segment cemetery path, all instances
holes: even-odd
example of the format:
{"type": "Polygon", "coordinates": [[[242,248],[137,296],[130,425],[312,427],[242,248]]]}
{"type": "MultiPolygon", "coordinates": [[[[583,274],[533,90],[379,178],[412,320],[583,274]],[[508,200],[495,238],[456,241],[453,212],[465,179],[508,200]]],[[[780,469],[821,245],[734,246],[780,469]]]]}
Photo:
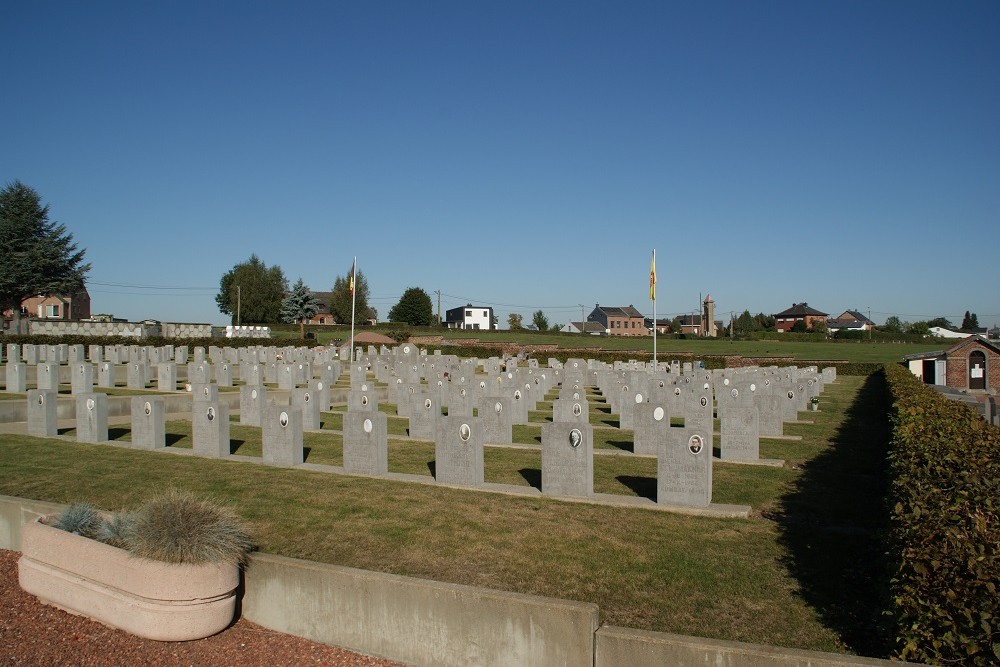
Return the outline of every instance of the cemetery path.
{"type": "Polygon", "coordinates": [[[127,665],[181,666],[200,665],[254,667],[280,667],[296,665],[312,665],[354,667],[404,667],[399,663],[354,653],[347,650],[268,630],[242,619],[221,633],[201,640],[185,642],[160,642],[141,638],[41,603],[20,589],[17,572],[18,552],[0,549],[0,661],[4,665],[74,665],[80,667],[97,667],[127,665]]]}

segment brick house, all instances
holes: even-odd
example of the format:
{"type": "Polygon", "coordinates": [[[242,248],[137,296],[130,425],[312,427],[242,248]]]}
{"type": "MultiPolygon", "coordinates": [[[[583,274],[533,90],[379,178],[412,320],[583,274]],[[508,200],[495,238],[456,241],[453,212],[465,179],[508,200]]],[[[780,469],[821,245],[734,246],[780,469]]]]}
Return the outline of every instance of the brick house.
{"type": "Polygon", "coordinates": [[[332,298],[332,292],[313,292],[314,297],[316,298],[318,307],[315,315],[306,322],[307,325],[331,325],[337,323],[331,311],[330,305],[332,298]]]}
{"type": "MultiPolygon", "coordinates": [[[[21,316],[26,318],[49,319],[55,319],[67,321],[77,321],[91,318],[91,297],[85,287],[71,296],[59,295],[40,295],[27,298],[21,302],[21,316]]],[[[12,319],[13,313],[9,310],[4,312],[4,319],[12,319]]]]}
{"type": "Polygon", "coordinates": [[[1000,346],[979,335],[973,335],[963,339],[945,350],[908,355],[904,357],[904,362],[910,370],[927,384],[937,385],[965,391],[976,392],[989,390],[1000,390],[1000,346]]]}
{"type": "Polygon", "coordinates": [[[595,303],[595,308],[587,318],[587,322],[598,322],[603,326],[605,335],[616,336],[652,336],[651,331],[645,326],[645,317],[632,305],[625,307],[602,307],[595,303]]]}
{"type": "Polygon", "coordinates": [[[807,329],[811,329],[814,323],[819,321],[826,322],[829,314],[820,311],[809,306],[807,302],[803,302],[798,304],[793,304],[792,307],[781,312],[773,315],[775,319],[775,329],[780,332],[786,332],[791,331],[796,322],[801,320],[804,321],[807,329]]]}

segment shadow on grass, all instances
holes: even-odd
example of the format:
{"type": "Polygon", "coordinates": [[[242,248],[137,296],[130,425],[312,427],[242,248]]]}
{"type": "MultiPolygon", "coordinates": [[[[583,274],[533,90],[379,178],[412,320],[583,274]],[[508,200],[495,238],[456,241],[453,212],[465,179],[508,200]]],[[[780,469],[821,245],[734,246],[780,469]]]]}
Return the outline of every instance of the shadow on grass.
{"type": "Polygon", "coordinates": [[[430,475],[436,479],[436,461],[428,461],[427,465],[430,475]]]}
{"type": "Polygon", "coordinates": [[[803,599],[816,610],[825,626],[836,632],[846,648],[863,656],[888,657],[890,645],[879,630],[888,580],[884,538],[886,526],[884,504],[886,481],[886,454],[891,434],[889,419],[890,401],[884,375],[877,373],[868,377],[849,407],[828,448],[805,464],[791,491],[781,498],[780,508],[771,517],[779,526],[781,542],[787,549],[786,567],[799,583],[803,599]]]}
{"type": "Polygon", "coordinates": [[[621,450],[634,453],[634,445],[633,441],[628,441],[608,440],[607,445],[617,448],[621,450]]]}
{"type": "Polygon", "coordinates": [[[123,439],[127,435],[131,434],[131,429],[122,427],[110,427],[108,430],[108,436],[109,440],[115,441],[123,439]]]}
{"type": "Polygon", "coordinates": [[[236,454],[241,447],[245,444],[245,440],[230,439],[230,454],[236,454]]]}
{"type": "Polygon", "coordinates": [[[185,436],[181,434],[173,433],[166,433],[165,436],[165,446],[169,447],[175,445],[179,442],[183,440],[185,436]]]}
{"type": "Polygon", "coordinates": [[[615,479],[624,486],[632,490],[637,496],[647,498],[655,502],[657,497],[657,478],[623,475],[619,475],[615,479]]]}
{"type": "Polygon", "coordinates": [[[311,447],[305,446],[303,448],[303,462],[307,462],[310,454],[311,452],[311,447]]]}
{"type": "Polygon", "coordinates": [[[523,468],[518,470],[519,473],[526,482],[531,486],[541,491],[541,482],[542,484],[541,470],[532,468],[523,468]]]}

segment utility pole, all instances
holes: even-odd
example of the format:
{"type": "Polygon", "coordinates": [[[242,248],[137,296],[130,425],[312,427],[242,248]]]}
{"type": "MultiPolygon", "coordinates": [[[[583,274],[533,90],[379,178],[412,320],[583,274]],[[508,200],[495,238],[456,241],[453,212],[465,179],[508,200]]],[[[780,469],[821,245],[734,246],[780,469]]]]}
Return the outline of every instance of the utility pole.
{"type": "Polygon", "coordinates": [[[585,323],[584,316],[584,308],[585,308],[584,304],[577,304],[580,306],[581,310],[581,321],[580,319],[582,329],[580,333],[586,333],[585,323]]]}
{"type": "Polygon", "coordinates": [[[438,325],[440,327],[442,322],[441,315],[441,291],[437,290],[436,292],[438,299],[437,315],[438,325]]]}

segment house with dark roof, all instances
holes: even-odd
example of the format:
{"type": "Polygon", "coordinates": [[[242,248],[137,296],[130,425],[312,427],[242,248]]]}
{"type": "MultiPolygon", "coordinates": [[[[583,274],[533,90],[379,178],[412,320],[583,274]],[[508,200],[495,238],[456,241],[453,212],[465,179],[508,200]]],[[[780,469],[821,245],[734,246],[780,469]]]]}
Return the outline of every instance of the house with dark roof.
{"type": "Polygon", "coordinates": [[[828,330],[832,332],[839,330],[860,331],[868,331],[874,329],[874,323],[858,310],[846,310],[835,318],[829,319],[827,321],[828,330]]]}
{"type": "Polygon", "coordinates": [[[338,323],[332,313],[330,305],[332,301],[333,292],[328,291],[324,292],[311,292],[317,301],[317,313],[305,323],[309,325],[330,325],[338,323]]]}
{"type": "Polygon", "coordinates": [[[645,327],[645,317],[632,305],[625,307],[608,307],[595,304],[595,308],[587,318],[587,322],[597,322],[603,327],[605,335],[616,336],[652,336],[651,331],[645,327]]]}
{"type": "Polygon", "coordinates": [[[827,322],[829,314],[818,310],[809,306],[805,301],[801,303],[795,304],[790,308],[778,313],[773,314],[776,330],[780,332],[787,332],[791,330],[797,321],[804,321],[807,329],[811,329],[814,323],[820,321],[827,322]]]}

